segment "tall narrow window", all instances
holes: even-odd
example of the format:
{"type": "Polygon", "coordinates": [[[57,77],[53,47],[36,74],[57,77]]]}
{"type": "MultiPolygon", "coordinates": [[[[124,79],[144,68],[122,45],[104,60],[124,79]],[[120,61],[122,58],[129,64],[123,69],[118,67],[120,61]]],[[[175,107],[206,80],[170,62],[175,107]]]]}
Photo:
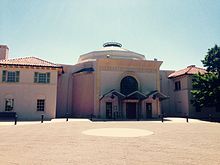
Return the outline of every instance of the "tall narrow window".
{"type": "Polygon", "coordinates": [[[181,90],[181,85],[180,81],[176,81],[175,84],[175,89],[176,91],[181,90]]]}
{"type": "Polygon", "coordinates": [[[6,74],[7,74],[6,70],[3,70],[2,73],[2,82],[6,82],[6,74]]]}
{"type": "Polygon", "coordinates": [[[18,71],[9,71],[3,70],[2,73],[2,82],[19,82],[20,72],[18,71]]]}
{"type": "Polygon", "coordinates": [[[46,82],[49,83],[50,83],[50,73],[48,73],[50,72],[46,73],[46,78],[47,78],[46,82]]]}
{"type": "Polygon", "coordinates": [[[44,111],[45,109],[45,100],[43,99],[38,99],[37,102],[37,111],[44,111]]]}
{"type": "Polygon", "coordinates": [[[41,73],[35,72],[34,75],[34,83],[50,83],[50,72],[46,73],[41,73]]]}
{"type": "Polygon", "coordinates": [[[5,111],[12,111],[14,107],[14,99],[5,99],[5,111]]]}

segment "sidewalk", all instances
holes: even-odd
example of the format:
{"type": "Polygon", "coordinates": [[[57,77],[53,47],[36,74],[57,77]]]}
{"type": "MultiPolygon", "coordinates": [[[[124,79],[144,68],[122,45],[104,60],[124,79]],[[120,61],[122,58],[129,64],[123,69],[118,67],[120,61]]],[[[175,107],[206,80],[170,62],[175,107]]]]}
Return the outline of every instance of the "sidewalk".
{"type": "MultiPolygon", "coordinates": [[[[130,123],[132,122],[136,123],[136,122],[153,123],[161,123],[161,120],[159,119],[141,120],[140,121],[134,120],[109,120],[97,119],[93,119],[93,121],[89,120],[90,119],[78,118],[70,118],[69,117],[68,122],[112,122],[110,123],[119,122],[126,122],[130,123]]],[[[185,118],[174,118],[170,117],[168,118],[164,118],[164,122],[162,123],[187,123],[185,118]]],[[[41,121],[17,121],[17,125],[21,125],[36,124],[41,124],[41,121]]],[[[49,121],[45,121],[42,123],[53,123],[62,122],[66,122],[66,118],[57,118],[49,121]]],[[[0,121],[0,126],[14,125],[14,121],[0,121]]],[[[209,123],[208,121],[204,121],[196,119],[189,119],[189,123],[209,123]]]]}

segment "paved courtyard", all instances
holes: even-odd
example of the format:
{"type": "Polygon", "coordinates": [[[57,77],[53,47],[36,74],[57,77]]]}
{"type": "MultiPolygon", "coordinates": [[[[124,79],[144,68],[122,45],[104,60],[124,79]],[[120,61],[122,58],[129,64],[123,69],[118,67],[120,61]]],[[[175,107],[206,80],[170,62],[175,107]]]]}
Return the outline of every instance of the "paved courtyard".
{"type": "MultiPolygon", "coordinates": [[[[23,165],[28,164],[75,164],[95,164],[99,165],[106,164],[112,165],[117,164],[119,165],[148,164],[152,165],[157,164],[191,164],[220,165],[220,123],[214,123],[195,121],[191,120],[188,124],[182,119],[177,119],[173,121],[166,121],[162,123],[158,121],[108,122],[91,122],[87,120],[70,120],[68,123],[63,120],[57,120],[41,124],[39,122],[25,123],[19,123],[15,127],[12,123],[0,122],[0,164],[19,164],[23,165]],[[135,131],[140,131],[133,134],[148,133],[142,136],[127,136],[122,130],[135,131]],[[115,129],[121,133],[121,137],[113,136],[107,131],[110,130],[114,133],[115,129]],[[99,134],[95,136],[90,134],[93,129],[99,134]],[[102,136],[103,130],[107,132],[108,136],[102,136]]],[[[128,135],[132,134],[130,131],[128,135]]]]}

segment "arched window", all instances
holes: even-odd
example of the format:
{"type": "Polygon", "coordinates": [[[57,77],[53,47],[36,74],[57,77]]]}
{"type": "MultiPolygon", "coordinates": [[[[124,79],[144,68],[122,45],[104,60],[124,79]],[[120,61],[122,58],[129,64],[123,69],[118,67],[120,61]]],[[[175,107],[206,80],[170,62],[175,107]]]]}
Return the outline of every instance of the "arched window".
{"type": "Polygon", "coordinates": [[[138,90],[138,83],[136,79],[134,77],[130,76],[125,76],[127,77],[124,77],[121,81],[120,87],[121,91],[122,94],[127,95],[133,92],[138,90]]]}

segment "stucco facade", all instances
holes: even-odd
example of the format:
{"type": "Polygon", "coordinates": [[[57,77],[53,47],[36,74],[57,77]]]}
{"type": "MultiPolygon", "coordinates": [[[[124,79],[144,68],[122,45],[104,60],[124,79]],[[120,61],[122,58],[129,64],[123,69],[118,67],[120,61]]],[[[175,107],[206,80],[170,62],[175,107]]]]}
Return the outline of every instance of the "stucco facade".
{"type": "Polygon", "coordinates": [[[180,71],[166,70],[160,70],[162,61],[146,59],[144,55],[124,49],[120,43],[105,43],[101,49],[84,54],[80,56],[77,64],[70,65],[60,64],[55,64],[33,57],[13,59],[8,59],[8,47],[4,45],[0,45],[0,112],[16,112],[20,120],[40,120],[42,113],[46,119],[64,117],[68,116],[71,117],[109,119],[107,120],[118,119],[138,120],[159,117],[162,113],[168,116],[178,116],[182,117],[188,115],[191,117],[206,117],[211,113],[213,116],[220,117],[220,113],[214,109],[198,111],[192,105],[190,101],[192,98],[191,94],[193,74],[200,72],[205,73],[205,70],[194,66],[190,66],[180,71]]]}
{"type": "Polygon", "coordinates": [[[210,117],[215,118],[219,118],[220,116],[220,109],[219,111],[214,107],[205,107],[197,109],[191,102],[193,98],[191,92],[193,88],[192,83],[193,79],[195,78],[194,75],[200,72],[201,74],[205,74],[206,72],[203,68],[199,68],[194,65],[193,65],[188,66],[188,67],[178,71],[174,72],[167,77],[171,80],[172,87],[170,91],[173,91],[173,94],[170,96],[174,96],[173,97],[169,99],[174,103],[173,107],[170,109],[173,109],[172,115],[175,116],[185,117],[186,115],[193,118],[208,118],[210,117]]]}
{"type": "Polygon", "coordinates": [[[63,117],[66,113],[73,117],[89,117],[92,115],[97,118],[108,119],[118,118],[121,119],[126,119],[130,118],[135,119],[145,119],[148,117],[157,117],[161,114],[160,102],[161,104],[160,96],[160,75],[159,68],[163,61],[151,60],[146,60],[145,56],[122,48],[118,43],[113,43],[109,43],[102,48],[102,49],[81,55],[77,64],[72,66],[63,65],[64,73],[58,77],[57,117],[63,117]],[[124,77],[132,77],[137,83],[137,88],[126,95],[121,91],[121,82],[124,77]],[[128,107],[129,107],[135,110],[131,110],[133,114],[128,115],[128,107]],[[147,113],[147,107],[150,113],[147,113]],[[107,107],[111,109],[106,110],[107,107]]]}
{"type": "Polygon", "coordinates": [[[176,111],[174,107],[175,103],[174,101],[175,97],[174,92],[174,87],[173,82],[170,78],[169,80],[168,77],[172,72],[173,74],[174,70],[160,70],[160,86],[161,92],[170,97],[168,98],[170,99],[167,99],[161,102],[161,109],[164,114],[168,116],[175,116],[176,114],[175,110],[176,111]]]}
{"type": "MultiPolygon", "coordinates": [[[[55,118],[56,106],[57,84],[57,71],[55,70],[49,70],[51,74],[51,80],[50,84],[37,84],[33,82],[34,72],[40,72],[44,73],[48,71],[48,70],[37,69],[33,69],[11,68],[7,68],[7,71],[20,71],[20,82],[10,83],[6,83],[0,82],[0,89],[1,93],[0,98],[0,110],[4,112],[5,104],[5,99],[14,99],[14,110],[18,115],[20,119],[26,119],[24,120],[33,119],[40,119],[40,114],[44,114],[47,119],[55,118]],[[36,108],[37,106],[37,99],[45,99],[46,101],[45,111],[43,112],[39,111],[38,112],[36,108]]],[[[2,69],[0,69],[0,77],[2,77],[2,69]]]]}
{"type": "MultiPolygon", "coordinates": [[[[99,90],[97,95],[102,96],[106,93],[112,90],[121,91],[120,84],[123,78],[129,76],[133,77],[137,80],[138,84],[138,91],[144,94],[147,94],[155,90],[160,90],[159,73],[159,68],[162,62],[161,61],[133,60],[106,59],[98,60],[100,73],[99,77],[100,83],[98,87],[99,90]]],[[[116,113],[121,114],[119,116],[126,119],[126,109],[129,102],[133,102],[136,107],[136,113],[138,113],[138,104],[140,104],[139,111],[139,118],[146,118],[146,103],[152,103],[152,117],[158,117],[160,111],[159,100],[157,99],[154,100],[149,98],[146,98],[140,101],[138,98],[130,99],[129,98],[121,100],[121,108],[117,97],[111,98],[111,95],[107,95],[104,99],[96,101],[100,103],[100,114],[101,118],[106,118],[106,102],[113,102],[113,115],[116,111],[116,113]]],[[[138,114],[135,115],[138,116],[138,114]]]]}
{"type": "Polygon", "coordinates": [[[52,66],[48,66],[40,64],[36,64],[29,65],[27,61],[35,61],[42,62],[46,64],[46,62],[36,58],[22,58],[14,60],[8,60],[0,61],[0,78],[1,76],[0,85],[0,112],[16,112],[19,120],[40,120],[42,114],[45,119],[51,119],[56,117],[56,108],[57,86],[57,81],[58,73],[61,68],[54,65],[52,66]],[[41,81],[42,79],[35,75],[46,76],[45,82],[41,81]]]}

